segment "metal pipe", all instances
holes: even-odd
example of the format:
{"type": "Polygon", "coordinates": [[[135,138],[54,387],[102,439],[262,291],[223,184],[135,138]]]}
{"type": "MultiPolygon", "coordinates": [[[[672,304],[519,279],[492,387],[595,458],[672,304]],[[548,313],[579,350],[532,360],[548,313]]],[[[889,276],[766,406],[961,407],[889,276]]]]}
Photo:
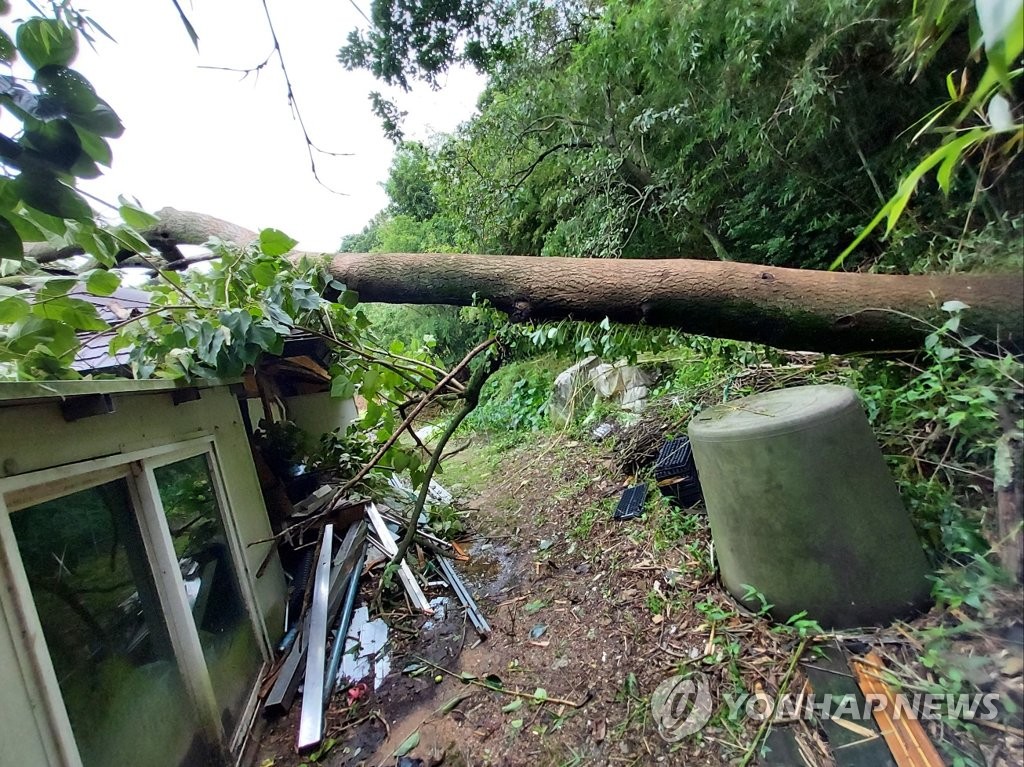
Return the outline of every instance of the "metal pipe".
{"type": "Polygon", "coordinates": [[[284,636],[279,643],[277,648],[279,652],[284,653],[289,651],[299,633],[300,626],[299,622],[297,622],[284,636]]]}
{"type": "Polygon", "coordinates": [[[358,587],[361,573],[365,562],[366,548],[365,543],[355,566],[350,573],[345,597],[341,610],[340,617],[324,682],[324,706],[328,702],[337,684],[337,676],[346,644],[348,632],[351,625],[352,615],[355,600],[358,593],[358,587]]]}
{"type": "Polygon", "coordinates": [[[320,553],[316,568],[310,617],[310,627],[307,641],[306,664],[304,679],[305,683],[297,745],[300,753],[315,747],[322,741],[324,717],[323,696],[324,667],[326,650],[327,616],[329,597],[334,524],[326,524],[324,530],[320,553]]]}

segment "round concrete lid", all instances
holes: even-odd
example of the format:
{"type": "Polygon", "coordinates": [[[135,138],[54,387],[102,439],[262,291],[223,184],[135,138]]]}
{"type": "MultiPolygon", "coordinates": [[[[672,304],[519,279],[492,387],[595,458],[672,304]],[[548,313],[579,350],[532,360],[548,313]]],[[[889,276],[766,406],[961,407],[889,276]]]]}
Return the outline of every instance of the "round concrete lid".
{"type": "Polygon", "coordinates": [[[793,432],[833,420],[854,407],[861,408],[855,391],[847,387],[834,385],[808,385],[761,393],[718,405],[701,412],[691,420],[688,431],[692,442],[716,442],[754,439],[793,432]]]}

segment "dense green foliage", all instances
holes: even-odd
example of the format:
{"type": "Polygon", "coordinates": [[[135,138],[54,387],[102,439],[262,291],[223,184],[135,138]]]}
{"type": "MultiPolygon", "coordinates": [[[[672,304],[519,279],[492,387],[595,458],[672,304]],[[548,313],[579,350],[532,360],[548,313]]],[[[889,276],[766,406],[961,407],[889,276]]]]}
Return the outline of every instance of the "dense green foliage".
{"type": "MultiPolygon", "coordinates": [[[[92,304],[67,294],[77,281],[45,272],[26,251],[27,243],[48,243],[57,247],[77,247],[90,257],[80,279],[97,295],[110,295],[121,281],[106,269],[114,265],[121,251],[147,245],[131,227],[147,224],[151,219],[124,199],[118,212],[124,223],[103,226],[95,220],[92,208],[75,187],[78,179],[98,177],[101,165],[111,164],[111,150],[107,140],[120,136],[124,129],[116,114],[81,74],[71,68],[82,40],[90,41],[94,22],[62,4],[56,4],[53,18],[35,17],[0,28],[0,60],[11,67],[10,74],[0,75],[0,109],[5,115],[4,132],[0,134],[0,328],[0,375],[49,378],[73,375],[66,369],[79,345],[78,332],[105,329],[92,304]],[[28,287],[38,293],[31,301],[28,287]]],[[[0,3],[0,16],[10,11],[7,3],[0,3]]]]}
{"type": "MultiPolygon", "coordinates": [[[[489,83],[477,115],[454,136],[440,140],[429,150],[433,216],[415,216],[401,196],[393,216],[413,215],[432,249],[545,255],[716,258],[819,268],[829,265],[890,196],[917,161],[944,142],[941,131],[925,131],[913,141],[922,119],[951,103],[967,104],[971,92],[950,92],[946,77],[973,83],[984,70],[969,41],[966,6],[946,10],[943,27],[899,4],[825,0],[750,4],[611,1],[595,7],[562,6],[518,28],[518,38],[488,60],[489,83]]],[[[905,271],[937,263],[946,266],[955,250],[960,268],[998,261],[1019,262],[1019,252],[1007,247],[972,258],[974,232],[1005,240],[1021,217],[1020,170],[1013,163],[1019,144],[997,163],[980,149],[988,119],[981,113],[960,120],[960,127],[983,126],[975,144],[964,143],[954,160],[967,162],[967,172],[918,186],[918,198],[887,244],[872,236],[859,252],[883,268],[905,271]]],[[[412,61],[408,71],[432,79],[438,66],[421,69],[412,61]]],[[[407,171],[396,163],[388,191],[407,171]]],[[[492,3],[487,13],[508,13],[507,6],[492,3]]]]}

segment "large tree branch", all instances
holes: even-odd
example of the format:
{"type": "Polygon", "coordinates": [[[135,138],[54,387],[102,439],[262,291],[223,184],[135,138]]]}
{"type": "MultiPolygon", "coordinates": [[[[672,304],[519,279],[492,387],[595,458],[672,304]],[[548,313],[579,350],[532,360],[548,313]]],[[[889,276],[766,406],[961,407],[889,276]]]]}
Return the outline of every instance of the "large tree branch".
{"type": "MultiPolygon", "coordinates": [[[[139,232],[149,244],[170,262],[177,261],[180,256],[176,249],[181,245],[204,245],[212,236],[244,246],[257,239],[257,233],[218,218],[188,211],[180,211],[166,206],[155,214],[160,219],[158,223],[139,232]]],[[[83,250],[76,246],[56,248],[45,243],[28,243],[24,253],[42,264],[82,254],[83,250]]],[[[118,256],[119,262],[133,255],[126,251],[118,256]]]]}

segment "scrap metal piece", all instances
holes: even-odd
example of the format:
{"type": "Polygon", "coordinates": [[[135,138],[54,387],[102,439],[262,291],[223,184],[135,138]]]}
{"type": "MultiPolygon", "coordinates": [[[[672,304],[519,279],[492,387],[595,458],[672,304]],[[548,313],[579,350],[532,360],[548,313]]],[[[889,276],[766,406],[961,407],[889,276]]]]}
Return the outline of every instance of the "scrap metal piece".
{"type": "MultiPolygon", "coordinates": [[[[288,655],[264,704],[264,714],[268,716],[282,715],[290,709],[302,676],[306,654],[306,637],[309,633],[310,615],[308,611],[301,623],[296,623],[288,633],[279,648],[283,652],[287,651],[288,655]]],[[[345,594],[346,575],[353,571],[355,557],[364,550],[366,538],[366,525],[364,521],[350,527],[334,558],[335,564],[331,572],[327,615],[331,617],[336,614],[345,594]]]]}
{"type": "Polygon", "coordinates": [[[326,644],[333,537],[334,524],[326,524],[324,531],[315,577],[306,656],[305,683],[297,745],[300,752],[316,747],[322,739],[324,721],[323,691],[326,654],[326,644]]]}
{"type": "Polygon", "coordinates": [[[374,678],[374,689],[378,689],[390,671],[391,663],[389,628],[386,622],[380,619],[369,620],[368,607],[362,606],[354,611],[338,678],[334,681],[339,682],[343,679],[354,684],[369,677],[372,671],[374,678]]]}
{"type": "Polygon", "coordinates": [[[460,600],[465,606],[470,619],[479,634],[485,637],[489,635],[492,630],[469,591],[457,573],[453,565],[445,557],[438,557],[439,567],[460,600]]]}
{"type": "Polygon", "coordinates": [[[72,422],[93,416],[109,414],[116,411],[116,404],[111,394],[92,394],[65,398],[60,403],[60,408],[65,421],[72,422]]]}
{"type": "MultiPolygon", "coordinates": [[[[374,503],[370,502],[366,506],[366,513],[377,535],[385,553],[393,558],[398,552],[398,547],[392,534],[374,503]]],[[[404,558],[399,566],[399,577],[416,608],[427,614],[433,613],[428,601],[418,584],[407,562],[404,558]]]]}

